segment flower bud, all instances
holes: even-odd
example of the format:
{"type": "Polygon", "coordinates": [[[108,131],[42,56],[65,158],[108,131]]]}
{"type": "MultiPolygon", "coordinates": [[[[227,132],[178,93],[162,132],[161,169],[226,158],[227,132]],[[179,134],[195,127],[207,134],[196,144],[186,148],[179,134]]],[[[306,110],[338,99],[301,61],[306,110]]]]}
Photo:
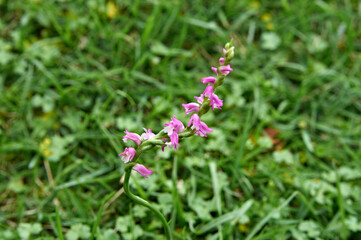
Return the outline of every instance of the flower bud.
{"type": "Polygon", "coordinates": [[[228,61],[232,59],[233,59],[234,55],[234,47],[231,47],[227,52],[226,57],[228,61]]]}
{"type": "Polygon", "coordinates": [[[225,46],[225,49],[228,51],[231,46],[230,42],[229,44],[228,42],[225,46]]]}

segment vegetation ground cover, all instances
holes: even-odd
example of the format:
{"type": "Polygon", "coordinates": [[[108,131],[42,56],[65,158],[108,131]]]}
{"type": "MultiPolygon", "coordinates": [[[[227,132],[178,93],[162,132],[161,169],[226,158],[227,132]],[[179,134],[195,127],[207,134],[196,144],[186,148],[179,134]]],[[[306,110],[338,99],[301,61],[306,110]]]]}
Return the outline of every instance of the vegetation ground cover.
{"type": "Polygon", "coordinates": [[[120,190],[123,165],[118,155],[126,147],[122,141],[124,128],[135,132],[145,126],[158,132],[174,113],[182,120],[186,120],[181,104],[189,102],[203,90],[202,77],[209,76],[221,53],[223,44],[233,38],[236,48],[232,73],[218,93],[224,100],[223,110],[207,114],[204,121],[215,130],[207,139],[198,137],[184,140],[177,153],[172,149],[148,151],[141,159],[155,173],[147,179],[135,174],[132,179],[132,190],[156,204],[168,218],[177,239],[361,239],[361,114],[361,4],[354,0],[326,1],[247,1],[173,1],[118,1],[92,0],[86,1],[0,0],[0,239],[162,239],[163,230],[161,223],[145,209],[133,204],[120,190]]]}

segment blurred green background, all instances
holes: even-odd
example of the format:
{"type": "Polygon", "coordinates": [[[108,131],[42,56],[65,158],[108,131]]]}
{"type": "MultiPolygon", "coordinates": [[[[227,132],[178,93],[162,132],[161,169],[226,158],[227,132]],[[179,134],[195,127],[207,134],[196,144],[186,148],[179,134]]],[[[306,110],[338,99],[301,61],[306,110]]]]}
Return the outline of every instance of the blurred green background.
{"type": "Polygon", "coordinates": [[[0,0],[0,239],[163,239],[162,224],[145,208],[135,205],[120,191],[124,165],[118,155],[126,147],[122,140],[124,128],[141,134],[143,126],[159,132],[174,113],[186,124],[187,118],[180,104],[190,102],[205,89],[200,79],[213,74],[209,67],[217,65],[224,44],[233,38],[236,50],[232,66],[234,70],[217,92],[224,101],[223,109],[208,113],[203,119],[214,131],[207,139],[196,136],[184,140],[179,151],[154,149],[143,154],[140,161],[155,172],[148,180],[135,173],[131,181],[133,191],[156,204],[168,218],[177,239],[361,239],[361,81],[361,2],[353,0],[211,1],[121,0],[116,1],[94,0],[82,1],[0,0]]]}

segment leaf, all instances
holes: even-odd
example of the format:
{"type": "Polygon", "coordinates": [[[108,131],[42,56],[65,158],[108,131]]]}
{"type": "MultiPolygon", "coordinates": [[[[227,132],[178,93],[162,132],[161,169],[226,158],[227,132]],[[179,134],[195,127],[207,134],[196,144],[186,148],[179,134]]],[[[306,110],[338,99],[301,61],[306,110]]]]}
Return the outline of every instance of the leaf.
{"type": "Polygon", "coordinates": [[[51,139],[51,144],[49,148],[48,147],[49,153],[49,154],[47,157],[48,160],[53,162],[57,162],[58,161],[68,152],[67,148],[66,148],[69,143],[73,141],[73,138],[69,137],[67,137],[53,136],[51,139]]]}
{"type": "Polygon", "coordinates": [[[307,46],[308,51],[312,53],[318,53],[323,51],[328,47],[328,43],[324,40],[323,40],[321,36],[313,34],[309,37],[308,41],[307,46]]]}
{"type": "Polygon", "coordinates": [[[85,239],[89,239],[91,236],[90,227],[86,225],[79,223],[80,224],[75,224],[71,226],[71,228],[66,234],[66,238],[69,240],[85,239]]]}
{"type": "Polygon", "coordinates": [[[41,232],[42,231],[42,227],[40,223],[20,223],[17,229],[19,236],[23,239],[29,239],[32,234],[37,234],[41,232]]]}
{"type": "Polygon", "coordinates": [[[354,232],[361,231],[361,222],[358,222],[357,218],[354,216],[350,216],[345,222],[349,230],[353,231],[354,232]]]}
{"type": "Polygon", "coordinates": [[[22,179],[18,178],[12,178],[7,187],[7,189],[12,191],[16,193],[20,193],[26,191],[28,188],[26,184],[25,186],[23,182],[22,179]]]}
{"type": "Polygon", "coordinates": [[[67,126],[72,130],[74,131],[74,132],[80,128],[81,124],[81,115],[78,111],[70,110],[65,113],[65,117],[64,115],[61,120],[63,124],[67,126]]]}
{"type": "Polygon", "coordinates": [[[261,39],[261,46],[263,49],[270,50],[274,50],[278,48],[281,43],[281,39],[280,38],[276,33],[272,32],[266,32],[262,34],[261,39]]]}
{"type": "Polygon", "coordinates": [[[262,220],[258,222],[249,234],[245,240],[248,240],[252,238],[274,215],[278,213],[285,207],[297,196],[298,192],[295,191],[294,193],[281,204],[266,215],[262,220]]]}
{"type": "Polygon", "coordinates": [[[14,58],[12,54],[8,52],[4,51],[0,51],[0,67],[1,65],[5,65],[7,64],[14,58]]]}
{"type": "Polygon", "coordinates": [[[265,136],[261,136],[257,141],[257,143],[261,148],[266,149],[272,148],[273,144],[272,139],[267,135],[265,136]]]}
{"type": "Polygon", "coordinates": [[[302,129],[301,136],[302,134],[302,138],[307,148],[310,152],[314,152],[314,148],[312,144],[312,142],[310,136],[307,131],[303,130],[302,129]]]}
{"type": "Polygon", "coordinates": [[[133,208],[134,216],[136,217],[143,218],[147,216],[147,211],[149,210],[145,207],[140,205],[135,205],[133,208]]]}
{"type": "Polygon", "coordinates": [[[189,24],[193,25],[206,29],[212,30],[216,32],[220,35],[222,34],[222,31],[220,27],[213,21],[209,22],[203,21],[199,19],[187,17],[183,19],[185,20],[185,22],[189,24]]]}
{"type": "Polygon", "coordinates": [[[118,117],[116,120],[116,122],[117,128],[123,131],[126,129],[129,131],[137,130],[139,125],[139,123],[133,119],[129,117],[118,117]]]}
{"type": "Polygon", "coordinates": [[[163,214],[167,215],[167,214],[171,212],[173,205],[172,195],[168,193],[162,193],[158,195],[158,201],[162,210],[163,214]]]}
{"type": "Polygon", "coordinates": [[[238,221],[238,219],[242,217],[252,205],[253,204],[253,200],[248,200],[239,208],[231,212],[225,214],[217,218],[202,226],[197,230],[196,229],[196,234],[201,235],[199,234],[203,234],[217,227],[218,226],[227,222],[234,221],[238,221]]]}
{"type": "Polygon", "coordinates": [[[162,56],[177,56],[181,55],[185,57],[189,57],[193,54],[189,51],[188,51],[181,49],[169,48],[160,42],[155,42],[151,47],[151,52],[154,54],[162,56]]]}
{"type": "Polygon", "coordinates": [[[13,240],[17,239],[16,234],[9,230],[2,231],[1,229],[0,231],[0,239],[9,240],[13,240]]]}
{"type": "Polygon", "coordinates": [[[314,238],[319,236],[321,232],[320,229],[320,228],[314,221],[310,220],[306,221],[304,221],[299,224],[298,229],[303,232],[304,232],[310,237],[314,238]]]}
{"type": "Polygon", "coordinates": [[[130,216],[121,216],[117,218],[116,221],[115,229],[122,233],[123,233],[127,232],[129,227],[130,227],[131,224],[130,219],[131,221],[130,216]]]}
{"type": "Polygon", "coordinates": [[[279,151],[276,151],[272,153],[274,161],[278,163],[293,164],[294,162],[293,157],[290,151],[288,150],[283,150],[279,151]]]}
{"type": "Polygon", "coordinates": [[[107,229],[103,231],[99,238],[99,240],[119,240],[120,238],[118,234],[112,229],[107,229]]]}
{"type": "Polygon", "coordinates": [[[195,198],[190,204],[191,208],[197,213],[197,216],[203,220],[208,220],[212,219],[212,217],[210,213],[211,210],[213,209],[212,202],[203,200],[204,199],[199,198],[195,198]]]}

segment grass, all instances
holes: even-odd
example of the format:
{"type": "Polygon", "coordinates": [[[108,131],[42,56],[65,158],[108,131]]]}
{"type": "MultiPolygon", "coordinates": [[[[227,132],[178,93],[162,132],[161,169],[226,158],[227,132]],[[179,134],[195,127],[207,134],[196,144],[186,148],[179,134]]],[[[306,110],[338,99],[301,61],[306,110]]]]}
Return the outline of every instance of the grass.
{"type": "Polygon", "coordinates": [[[216,65],[223,44],[233,38],[237,53],[232,64],[234,70],[217,93],[224,101],[224,109],[204,115],[204,121],[215,130],[207,139],[196,137],[184,140],[178,152],[153,150],[142,155],[140,161],[155,172],[148,180],[136,174],[131,179],[133,191],[156,204],[167,217],[178,239],[361,239],[361,141],[361,86],[360,3],[351,0],[337,1],[221,1],[206,4],[202,1],[118,1],[113,5],[101,0],[83,1],[0,0],[0,239],[162,239],[163,230],[160,222],[145,209],[135,205],[120,191],[124,165],[117,155],[126,147],[122,140],[124,128],[139,133],[144,126],[158,133],[173,114],[186,122],[181,104],[190,101],[204,89],[200,79],[211,74],[210,67],[216,65]],[[112,7],[116,14],[108,12],[112,7]]]}

